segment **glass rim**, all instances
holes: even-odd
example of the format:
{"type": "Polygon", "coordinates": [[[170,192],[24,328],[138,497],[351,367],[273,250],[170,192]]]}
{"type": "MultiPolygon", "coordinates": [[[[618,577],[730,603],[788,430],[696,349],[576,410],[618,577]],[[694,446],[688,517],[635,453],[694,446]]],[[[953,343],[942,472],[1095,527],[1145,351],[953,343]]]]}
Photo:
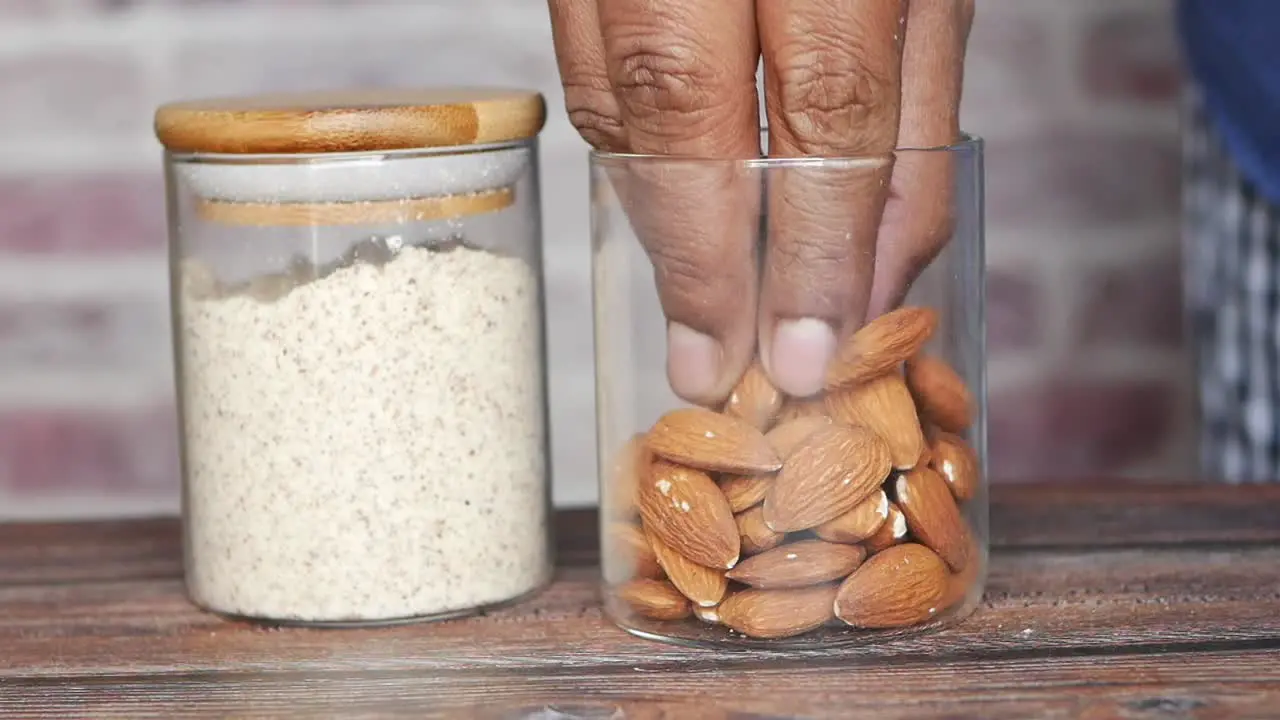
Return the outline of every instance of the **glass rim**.
{"type": "MultiPolygon", "coordinates": [[[[983,138],[975,134],[962,131],[958,140],[948,144],[932,146],[900,146],[889,152],[880,154],[848,155],[833,154],[790,157],[780,157],[718,158],[694,155],[668,155],[649,153],[616,152],[591,148],[588,154],[591,162],[649,162],[711,164],[730,164],[750,169],[840,164],[881,164],[889,157],[905,153],[956,153],[981,151],[984,144],[983,138]]],[[[761,128],[761,135],[767,137],[767,128],[761,128]]]]}

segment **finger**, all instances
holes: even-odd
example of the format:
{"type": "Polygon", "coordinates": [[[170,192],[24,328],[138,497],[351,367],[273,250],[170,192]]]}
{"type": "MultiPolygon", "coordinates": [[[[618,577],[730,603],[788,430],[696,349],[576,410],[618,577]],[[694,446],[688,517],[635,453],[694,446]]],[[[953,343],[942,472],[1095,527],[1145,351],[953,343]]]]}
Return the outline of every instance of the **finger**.
{"type": "MultiPolygon", "coordinates": [[[[623,183],[615,183],[634,229],[653,263],[658,296],[668,320],[668,377],[674,393],[690,401],[711,406],[724,400],[754,355],[759,196],[758,181],[737,162],[655,161],[631,160],[623,183]]],[[[746,0],[600,0],[599,13],[608,76],[618,102],[631,153],[730,159],[754,158],[759,152],[758,102],[754,83],[758,52],[752,4],[746,0]]]]}
{"type": "Polygon", "coordinates": [[[768,179],[768,233],[759,324],[763,363],[776,384],[791,395],[806,396],[821,390],[825,369],[841,337],[857,328],[863,320],[873,278],[877,230],[882,215],[898,129],[905,0],[769,0],[756,6],[764,61],[770,156],[867,156],[866,162],[832,162],[819,167],[798,167],[775,170],[768,179]]]}
{"type": "Polygon", "coordinates": [[[603,43],[595,0],[549,0],[553,40],[568,119],[587,143],[598,149],[620,153],[626,150],[626,135],[617,101],[613,93],[606,70],[603,43]]]}
{"type": "MultiPolygon", "coordinates": [[[[898,153],[877,244],[877,258],[868,314],[872,318],[900,305],[914,281],[950,240],[954,226],[954,154],[946,150],[898,153]]],[[[973,0],[910,0],[902,69],[902,117],[900,123],[899,146],[906,148],[939,148],[953,143],[959,138],[959,115],[965,46],[973,14],[973,0]]]]}

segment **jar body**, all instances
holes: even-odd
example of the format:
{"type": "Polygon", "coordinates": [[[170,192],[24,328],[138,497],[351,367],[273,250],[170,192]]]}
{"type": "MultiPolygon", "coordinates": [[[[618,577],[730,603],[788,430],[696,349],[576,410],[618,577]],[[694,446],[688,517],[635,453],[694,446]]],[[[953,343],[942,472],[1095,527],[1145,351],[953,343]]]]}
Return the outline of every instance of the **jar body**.
{"type": "Polygon", "coordinates": [[[984,591],[988,547],[981,141],[970,139],[944,149],[899,151],[894,158],[717,161],[597,154],[592,157],[593,254],[603,590],[606,614],[620,627],[642,637],[699,646],[803,649],[876,642],[948,626],[970,615],[984,591]],[[883,305],[833,328],[836,343],[816,389],[803,395],[780,390],[762,339],[795,308],[850,307],[831,300],[832,288],[854,288],[852,307],[883,305]],[[687,361],[687,327],[671,329],[677,323],[715,338],[728,377],[719,396],[692,397],[678,364],[687,361]],[[928,202],[904,209],[896,176],[887,205],[868,202],[866,193],[890,186],[891,168],[929,172],[935,180],[928,202]],[[930,258],[918,276],[899,273],[906,297],[888,300],[874,258],[890,264],[914,241],[916,256],[930,258]],[[835,240],[823,251],[810,240],[835,240]]]}
{"type": "Polygon", "coordinates": [[[551,574],[540,225],[535,140],[491,149],[263,158],[168,156],[168,172],[175,355],[181,422],[186,580],[192,601],[214,612],[283,623],[360,624],[455,616],[519,598],[544,586],[551,574]],[[508,174],[499,187],[478,187],[486,167],[508,174]]]}

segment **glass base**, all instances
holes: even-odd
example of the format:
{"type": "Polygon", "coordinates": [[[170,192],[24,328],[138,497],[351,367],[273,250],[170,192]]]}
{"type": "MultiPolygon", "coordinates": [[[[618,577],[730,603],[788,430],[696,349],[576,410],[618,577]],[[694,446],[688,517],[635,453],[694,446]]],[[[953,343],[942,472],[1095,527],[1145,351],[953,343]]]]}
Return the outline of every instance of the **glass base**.
{"type": "Polygon", "coordinates": [[[606,617],[628,634],[644,639],[689,648],[731,652],[751,652],[770,651],[796,654],[872,646],[938,632],[959,624],[970,617],[977,608],[982,596],[978,595],[967,599],[929,622],[907,627],[885,630],[866,630],[852,627],[836,621],[804,634],[789,638],[767,640],[750,638],[720,625],[715,625],[693,618],[680,621],[655,621],[618,613],[606,603],[606,617]]]}
{"type": "Polygon", "coordinates": [[[445,621],[477,616],[505,609],[529,600],[539,595],[551,585],[550,576],[524,593],[507,599],[481,605],[427,614],[358,620],[310,620],[249,615],[224,611],[201,602],[188,593],[188,599],[200,609],[228,621],[246,623],[265,627],[331,629],[364,629],[379,628],[445,621]]]}

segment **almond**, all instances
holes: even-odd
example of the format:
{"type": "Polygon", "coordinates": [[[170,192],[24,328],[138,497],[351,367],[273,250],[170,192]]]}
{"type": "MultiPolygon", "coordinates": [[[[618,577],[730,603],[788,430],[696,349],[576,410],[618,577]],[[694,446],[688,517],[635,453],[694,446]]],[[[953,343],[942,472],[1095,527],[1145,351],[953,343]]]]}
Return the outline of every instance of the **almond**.
{"type": "Polygon", "coordinates": [[[848,512],[818,526],[813,530],[820,539],[838,543],[858,543],[874,535],[885,523],[889,516],[889,502],[886,494],[879,489],[848,512]]]}
{"type": "Polygon", "coordinates": [[[809,436],[803,445],[791,454],[768,491],[763,504],[765,523],[778,533],[809,529],[848,512],[872,494],[892,470],[888,446],[876,434],[862,428],[833,425],[809,436]]]}
{"type": "Polygon", "coordinates": [[[724,407],[724,412],[743,419],[761,431],[767,431],[782,406],[785,397],[771,382],[757,361],[749,367],[731,393],[724,407]]]}
{"type": "MultiPolygon", "coordinates": [[[[969,547],[969,561],[962,572],[952,574],[949,579],[948,589],[941,602],[941,607],[949,609],[960,604],[965,600],[972,588],[979,584],[985,567],[984,553],[975,540],[971,540],[969,547]]],[[[969,537],[973,538],[972,532],[969,537]]]]}
{"type": "Polygon", "coordinates": [[[742,512],[762,502],[769,486],[773,480],[773,475],[726,475],[719,480],[718,486],[728,501],[731,509],[735,513],[742,512]]]}
{"type": "Polygon", "coordinates": [[[685,557],[704,566],[726,569],[733,567],[738,560],[740,545],[737,526],[727,501],[712,479],[705,472],[659,460],[652,465],[648,477],[640,486],[640,511],[646,529],[685,557]]]}
{"type": "Polygon", "coordinates": [[[718,606],[706,607],[694,605],[693,610],[693,615],[706,624],[719,624],[718,606]]]}
{"type": "Polygon", "coordinates": [[[779,545],[785,537],[784,533],[776,532],[768,527],[764,520],[763,508],[757,506],[737,515],[735,518],[739,533],[741,546],[741,552],[743,556],[753,555],[773,548],[779,545]]]}
{"type": "Polygon", "coordinates": [[[920,544],[906,543],[889,548],[869,558],[841,584],[834,602],[835,616],[848,624],[859,628],[882,629],[914,625],[928,620],[942,609],[940,604],[948,588],[950,577],[945,563],[932,551],[920,544]]]}
{"type": "Polygon", "coordinates": [[[779,425],[786,422],[805,417],[826,416],[825,402],[822,395],[807,398],[788,398],[779,412],[776,421],[779,425]]]}
{"type": "Polygon", "coordinates": [[[955,433],[963,432],[970,426],[974,410],[972,397],[964,381],[952,367],[940,359],[930,355],[919,355],[906,362],[905,371],[907,385],[919,406],[922,414],[944,431],[955,433]]]}
{"type": "Polygon", "coordinates": [[[899,475],[894,482],[894,492],[896,501],[905,517],[908,528],[915,538],[941,556],[954,572],[959,572],[964,569],[968,559],[970,540],[967,526],[951,493],[942,477],[932,470],[921,467],[899,475]]]}
{"type": "Polygon", "coordinates": [[[826,376],[826,387],[830,389],[860,384],[892,370],[900,363],[915,355],[924,345],[937,327],[938,319],[936,312],[926,307],[903,307],[884,314],[868,323],[854,333],[842,344],[828,368],[826,376]]]}
{"type": "Polygon", "coordinates": [[[835,584],[797,589],[766,590],[750,589],[731,594],[718,607],[718,615],[721,623],[746,636],[759,639],[778,639],[796,636],[817,629],[833,618],[833,608],[837,589],[835,584]]]}
{"type": "Polygon", "coordinates": [[[896,372],[890,372],[860,385],[833,391],[827,398],[829,415],[836,421],[866,427],[881,437],[889,447],[894,467],[898,469],[909,469],[919,462],[926,444],[913,399],[902,377],[896,372]]]}
{"type": "Polygon", "coordinates": [[[929,466],[943,477],[957,501],[964,502],[971,500],[976,493],[980,482],[978,460],[976,454],[963,439],[953,434],[940,432],[935,435],[931,448],[931,457],[929,466]]]}
{"type": "Polygon", "coordinates": [[[778,470],[783,463],[760,431],[742,419],[698,407],[690,407],[671,411],[662,416],[648,433],[647,446],[653,453],[669,460],[701,470],[743,474],[771,473],[778,470]]]}
{"type": "Polygon", "coordinates": [[[631,607],[636,613],[649,618],[660,620],[679,620],[687,617],[691,614],[690,602],[669,582],[641,578],[632,580],[617,587],[615,591],[618,598],[631,607]]]}
{"type": "Polygon", "coordinates": [[[657,562],[666,573],[669,580],[684,596],[697,605],[705,607],[714,606],[720,602],[727,589],[727,582],[724,571],[706,567],[687,559],[661,540],[650,534],[648,539],[657,558],[657,562]]]}
{"type": "Polygon", "coordinates": [[[806,587],[826,583],[843,578],[855,570],[867,555],[861,546],[832,543],[816,539],[808,539],[785,544],[745,559],[725,575],[730,579],[759,589],[781,589],[806,587]]]}
{"type": "Polygon", "coordinates": [[[603,490],[603,504],[607,509],[610,516],[617,519],[629,520],[635,517],[638,507],[638,492],[641,479],[647,472],[652,460],[652,455],[645,446],[645,433],[636,433],[617,452],[614,457],[610,483],[603,490]]]}
{"type": "MultiPolygon", "coordinates": [[[[606,541],[605,556],[609,561],[618,560],[622,566],[621,576],[617,580],[639,577],[654,579],[662,579],[663,571],[659,564],[653,548],[641,528],[629,522],[611,521],[605,535],[606,541]]],[[[612,566],[614,562],[608,562],[606,566],[612,566]]]]}
{"type": "Polygon", "coordinates": [[[877,531],[862,543],[869,553],[877,553],[903,542],[907,535],[908,529],[905,517],[901,509],[897,504],[890,501],[886,520],[877,531]]]}
{"type": "Polygon", "coordinates": [[[768,432],[765,437],[780,458],[784,460],[812,434],[832,424],[831,418],[825,415],[808,415],[781,422],[768,432]]]}

